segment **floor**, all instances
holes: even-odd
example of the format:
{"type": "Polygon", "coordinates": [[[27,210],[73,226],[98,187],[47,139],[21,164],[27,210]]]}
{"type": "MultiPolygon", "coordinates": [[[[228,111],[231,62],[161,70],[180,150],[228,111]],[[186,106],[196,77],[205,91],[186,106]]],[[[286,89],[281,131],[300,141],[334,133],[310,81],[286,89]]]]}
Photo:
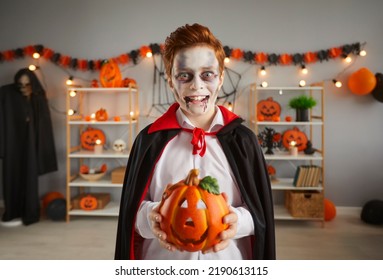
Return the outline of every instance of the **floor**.
{"type": "MultiPolygon", "coordinates": [[[[95,260],[113,259],[117,222],[117,218],[111,217],[73,217],[69,223],[44,219],[37,223],[29,226],[7,227],[0,227],[0,260],[30,260],[34,259],[47,260],[68,260],[72,259],[95,260]]],[[[361,221],[359,213],[355,211],[344,211],[344,213],[338,213],[334,220],[325,223],[324,228],[320,222],[285,221],[276,221],[277,259],[282,260],[337,260],[341,259],[348,260],[383,260],[383,226],[375,226],[366,224],[361,221]]]]}

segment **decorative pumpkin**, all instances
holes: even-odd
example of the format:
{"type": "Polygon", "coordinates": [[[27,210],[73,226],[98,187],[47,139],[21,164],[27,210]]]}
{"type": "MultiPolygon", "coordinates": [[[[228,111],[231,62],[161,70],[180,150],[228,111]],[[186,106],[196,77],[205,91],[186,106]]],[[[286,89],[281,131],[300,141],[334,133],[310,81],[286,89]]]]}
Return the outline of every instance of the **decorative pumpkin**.
{"type": "Polygon", "coordinates": [[[255,61],[259,64],[263,64],[268,61],[268,57],[267,54],[266,54],[262,52],[255,54],[255,61]]]}
{"type": "Polygon", "coordinates": [[[369,69],[365,68],[362,68],[350,75],[348,81],[348,86],[351,91],[355,94],[360,95],[365,95],[371,93],[371,91],[375,88],[377,81],[375,76],[369,69]]]}
{"type": "Polygon", "coordinates": [[[108,114],[106,110],[102,108],[101,108],[97,111],[96,112],[95,117],[97,121],[107,121],[108,119],[108,114]]]}
{"type": "Polygon", "coordinates": [[[257,116],[263,116],[265,121],[274,121],[273,118],[278,117],[280,117],[281,110],[281,106],[278,102],[274,101],[272,97],[270,97],[265,100],[262,100],[258,102],[257,107],[257,116]]]}
{"type": "Polygon", "coordinates": [[[42,208],[45,210],[50,203],[56,199],[63,199],[64,197],[64,195],[62,193],[54,191],[55,192],[50,192],[46,194],[43,198],[42,204],[42,208]]]}
{"type": "Polygon", "coordinates": [[[271,175],[269,176],[276,175],[276,171],[275,167],[269,164],[268,163],[267,168],[268,174],[271,175]]]}
{"type": "Polygon", "coordinates": [[[88,210],[86,211],[97,209],[98,202],[96,197],[92,195],[89,194],[81,198],[79,203],[82,210],[88,210]]]}
{"type": "Polygon", "coordinates": [[[285,121],[287,122],[291,122],[292,121],[292,117],[288,115],[288,116],[285,117],[285,121]]]}
{"type": "Polygon", "coordinates": [[[207,176],[201,180],[198,179],[199,169],[192,169],[189,173],[186,179],[179,182],[173,185],[168,185],[164,192],[160,205],[160,212],[163,218],[160,225],[162,230],[166,232],[167,236],[167,241],[175,245],[178,249],[192,252],[202,250],[206,250],[211,248],[216,244],[220,242],[218,235],[223,231],[228,228],[228,225],[222,223],[223,217],[229,213],[229,209],[223,196],[219,192],[219,187],[215,178],[207,176]]]}
{"type": "Polygon", "coordinates": [[[88,127],[81,135],[80,140],[82,148],[89,150],[94,150],[94,147],[96,143],[96,140],[100,140],[102,145],[104,145],[106,141],[106,137],[103,131],[102,130],[90,127],[88,127]]]}
{"type": "Polygon", "coordinates": [[[334,204],[329,199],[325,198],[324,201],[324,217],[325,221],[330,221],[335,218],[336,214],[336,208],[334,204]]]}
{"type": "Polygon", "coordinates": [[[137,83],[136,80],[135,80],[131,78],[125,78],[124,80],[123,78],[122,86],[125,87],[130,87],[135,88],[137,87],[137,83]]]}
{"type": "Polygon", "coordinates": [[[282,138],[282,142],[283,146],[287,149],[289,149],[290,143],[291,141],[295,141],[296,145],[295,145],[298,149],[298,151],[302,151],[306,149],[307,145],[308,139],[305,133],[299,130],[299,128],[295,127],[293,129],[289,129],[284,132],[282,138]]]}
{"type": "Polygon", "coordinates": [[[288,65],[292,63],[292,55],[288,54],[281,54],[279,58],[281,65],[288,65]]]}
{"type": "Polygon", "coordinates": [[[102,65],[100,70],[100,74],[99,76],[101,85],[104,87],[120,87],[122,84],[122,77],[118,64],[113,60],[106,60],[102,65]]]}

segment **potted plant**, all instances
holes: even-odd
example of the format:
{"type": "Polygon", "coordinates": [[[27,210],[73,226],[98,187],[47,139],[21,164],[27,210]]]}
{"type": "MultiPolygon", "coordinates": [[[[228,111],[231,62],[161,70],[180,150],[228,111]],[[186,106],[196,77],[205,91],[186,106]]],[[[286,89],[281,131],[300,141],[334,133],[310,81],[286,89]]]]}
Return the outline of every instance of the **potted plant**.
{"type": "Polygon", "coordinates": [[[309,116],[308,111],[315,106],[316,106],[317,102],[313,97],[306,95],[301,95],[291,99],[289,102],[289,106],[294,109],[296,110],[296,121],[307,121],[309,120],[309,116]]]}

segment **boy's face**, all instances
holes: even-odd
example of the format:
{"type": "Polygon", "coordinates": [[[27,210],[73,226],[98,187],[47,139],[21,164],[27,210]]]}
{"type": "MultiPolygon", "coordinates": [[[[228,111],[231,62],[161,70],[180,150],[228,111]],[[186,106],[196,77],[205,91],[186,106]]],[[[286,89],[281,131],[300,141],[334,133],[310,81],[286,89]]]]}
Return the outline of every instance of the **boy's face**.
{"type": "Polygon", "coordinates": [[[176,101],[180,104],[181,109],[189,116],[199,116],[213,111],[215,104],[218,94],[223,82],[223,74],[219,73],[219,64],[215,54],[214,50],[206,46],[198,46],[180,50],[175,56],[172,69],[172,75],[169,80],[169,84],[175,96],[176,101]]]}

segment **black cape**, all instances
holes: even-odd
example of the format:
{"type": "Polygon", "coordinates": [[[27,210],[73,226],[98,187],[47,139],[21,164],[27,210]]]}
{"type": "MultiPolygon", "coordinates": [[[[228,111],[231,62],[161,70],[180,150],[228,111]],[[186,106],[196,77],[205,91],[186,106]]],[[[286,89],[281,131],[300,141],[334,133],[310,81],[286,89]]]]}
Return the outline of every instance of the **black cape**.
{"type": "Polygon", "coordinates": [[[23,96],[14,83],[0,87],[0,158],[2,158],[3,174],[3,191],[5,210],[2,219],[4,221],[10,221],[16,218],[22,218],[23,224],[28,225],[39,221],[40,215],[40,204],[38,190],[38,176],[50,172],[57,170],[57,162],[50,113],[46,97],[44,91],[37,94],[32,94],[29,100],[23,96]]]}
{"type": "MultiPolygon", "coordinates": [[[[222,128],[216,135],[228,160],[238,184],[241,194],[253,218],[255,233],[252,239],[252,259],[276,259],[273,203],[270,182],[263,154],[255,134],[248,128],[241,124],[243,119],[237,118],[222,128]]],[[[182,130],[175,125],[171,125],[166,129],[150,132],[152,124],[142,130],[135,140],[129,158],[125,175],[120,207],[115,253],[115,259],[139,259],[142,239],[135,231],[135,220],[137,211],[148,189],[150,179],[156,163],[167,143],[182,130]]],[[[174,106],[172,106],[165,114],[174,114],[174,106]]],[[[222,106],[221,110],[225,110],[222,106]]]]}

